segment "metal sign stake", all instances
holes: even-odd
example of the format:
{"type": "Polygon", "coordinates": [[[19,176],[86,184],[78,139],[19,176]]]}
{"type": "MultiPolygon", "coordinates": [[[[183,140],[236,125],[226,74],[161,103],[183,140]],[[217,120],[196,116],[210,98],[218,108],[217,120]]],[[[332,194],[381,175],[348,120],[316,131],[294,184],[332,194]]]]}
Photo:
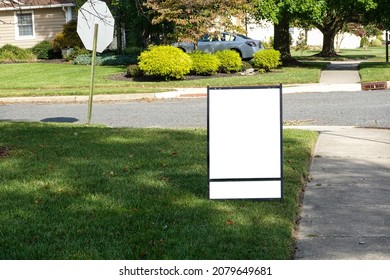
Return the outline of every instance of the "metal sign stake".
{"type": "Polygon", "coordinates": [[[90,125],[92,113],[93,94],[94,90],[94,80],[95,74],[96,58],[96,54],[98,35],[98,31],[99,25],[95,23],[94,28],[93,47],[93,52],[92,56],[91,69],[90,88],[89,98],[88,111],[88,125],[90,125]]]}
{"type": "Polygon", "coordinates": [[[385,40],[386,48],[386,62],[388,65],[389,61],[389,43],[390,45],[389,36],[389,31],[386,31],[386,42],[385,40]]]}

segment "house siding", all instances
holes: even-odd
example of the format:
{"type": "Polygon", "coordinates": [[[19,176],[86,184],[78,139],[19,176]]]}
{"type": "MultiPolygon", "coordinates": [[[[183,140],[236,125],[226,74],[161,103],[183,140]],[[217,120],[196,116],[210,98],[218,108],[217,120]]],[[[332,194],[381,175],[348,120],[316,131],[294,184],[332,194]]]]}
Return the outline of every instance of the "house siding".
{"type": "MultiPolygon", "coordinates": [[[[6,44],[11,44],[23,48],[28,48],[32,47],[38,43],[45,40],[53,40],[56,34],[62,31],[63,26],[66,22],[66,15],[65,11],[61,8],[51,8],[47,9],[36,9],[33,11],[34,19],[34,24],[35,36],[31,39],[17,39],[15,31],[16,28],[15,23],[15,11],[6,11],[0,12],[0,47],[6,44]]],[[[23,12],[29,12],[28,10],[23,12]]]]}

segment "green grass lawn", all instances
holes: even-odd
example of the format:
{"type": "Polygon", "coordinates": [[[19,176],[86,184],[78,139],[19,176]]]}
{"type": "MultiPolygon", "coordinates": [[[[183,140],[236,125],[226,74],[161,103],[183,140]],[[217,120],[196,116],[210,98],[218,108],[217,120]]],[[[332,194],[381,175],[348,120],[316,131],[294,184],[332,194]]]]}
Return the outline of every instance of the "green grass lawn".
{"type": "Polygon", "coordinates": [[[292,50],[291,52],[292,56],[299,60],[330,61],[334,60],[338,61],[349,60],[363,60],[379,62],[384,62],[386,59],[385,54],[386,56],[386,51],[384,46],[380,47],[370,47],[367,49],[360,48],[356,49],[341,49],[338,53],[339,57],[329,58],[323,58],[313,56],[321,52],[318,50],[306,50],[302,52],[300,51],[296,51],[292,50]]]}
{"type": "Polygon", "coordinates": [[[390,81],[390,64],[388,64],[384,62],[365,62],[360,64],[360,68],[359,72],[361,77],[361,81],[364,82],[375,82],[386,81],[390,81]]]}
{"type": "Polygon", "coordinates": [[[298,130],[285,130],[283,143],[284,153],[284,201],[208,201],[206,154],[206,131],[202,129],[124,129],[53,124],[0,122],[0,259],[237,259],[289,259],[293,256],[294,244],[293,232],[299,208],[299,195],[308,172],[308,167],[317,133],[298,130]]]}
{"type": "MultiPolygon", "coordinates": [[[[109,78],[113,75],[126,72],[125,67],[120,67],[102,66],[96,67],[95,87],[94,94],[101,94],[145,93],[165,91],[177,87],[233,86],[279,84],[313,83],[318,82],[320,77],[321,65],[312,64],[305,67],[291,67],[279,69],[269,73],[253,76],[210,77],[192,80],[174,81],[144,82],[116,80],[109,78]]],[[[34,63],[27,63],[23,64],[0,64],[0,97],[25,96],[62,95],[89,95],[90,71],[90,67],[86,66],[66,64],[34,63]]]]}
{"type": "MultiPolygon", "coordinates": [[[[0,64],[0,97],[25,96],[82,95],[88,95],[89,91],[91,66],[65,64],[37,63],[21,63],[17,64],[0,64]]],[[[147,86],[134,83],[121,81],[110,79],[110,76],[127,71],[124,67],[117,67],[106,66],[102,67],[96,67],[95,86],[94,94],[101,94],[132,93],[141,93],[156,92],[156,86],[152,84],[147,86]]],[[[163,88],[157,91],[163,91],[166,89],[163,88]]]]}
{"type": "MultiPolygon", "coordinates": [[[[329,59],[313,57],[319,51],[308,51],[300,52],[292,51],[292,55],[299,60],[310,61],[299,67],[285,67],[263,74],[252,76],[233,75],[220,77],[215,76],[177,81],[134,81],[130,79],[121,80],[112,79],[112,75],[125,74],[126,68],[122,66],[100,66],[96,67],[95,87],[94,94],[115,94],[150,93],[168,91],[180,87],[235,86],[250,86],[284,84],[284,85],[295,84],[318,83],[320,78],[321,71],[329,59]]],[[[89,95],[90,73],[90,66],[48,63],[18,63],[16,64],[0,64],[0,97],[27,96],[85,95],[89,95]]],[[[371,62],[363,65],[361,73],[363,81],[377,81],[388,80],[389,75],[386,67],[380,61],[385,62],[385,47],[372,47],[367,50],[362,49],[342,50],[337,60],[362,60],[371,62]]]]}
{"type": "Polygon", "coordinates": [[[318,51],[305,51],[302,53],[299,51],[292,51],[292,55],[296,58],[300,60],[311,61],[316,62],[334,60],[342,61],[345,60],[361,60],[359,72],[361,77],[361,82],[390,81],[390,64],[386,64],[386,50],[384,46],[382,47],[371,47],[366,50],[362,48],[356,49],[344,49],[339,52],[339,57],[333,58],[332,59],[316,57],[312,56],[318,53],[318,51]]]}

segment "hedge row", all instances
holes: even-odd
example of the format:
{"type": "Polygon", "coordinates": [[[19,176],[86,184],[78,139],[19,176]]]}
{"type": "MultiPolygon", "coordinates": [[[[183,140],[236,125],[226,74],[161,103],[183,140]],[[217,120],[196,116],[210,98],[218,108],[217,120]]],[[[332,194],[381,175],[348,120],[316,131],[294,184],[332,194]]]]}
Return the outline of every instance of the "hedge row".
{"type": "Polygon", "coordinates": [[[51,43],[48,41],[42,41],[30,49],[26,49],[18,47],[13,45],[7,44],[0,48],[0,62],[29,62],[34,61],[38,59],[45,59],[45,60],[49,59],[60,58],[62,53],[54,50],[51,43]]]}
{"type": "MultiPolygon", "coordinates": [[[[241,71],[248,66],[243,63],[239,55],[236,51],[230,50],[219,51],[214,54],[211,54],[198,51],[188,54],[177,48],[172,46],[154,46],[140,54],[138,65],[129,65],[127,73],[129,77],[139,77],[143,75],[161,78],[168,80],[171,79],[183,79],[187,74],[198,75],[212,75],[218,72],[223,73],[232,73],[241,71]]],[[[281,64],[280,59],[280,52],[273,50],[265,50],[256,53],[249,66],[260,69],[264,72],[277,67],[281,64]]]]}
{"type": "MultiPolygon", "coordinates": [[[[65,58],[63,59],[67,61],[72,61],[73,64],[90,65],[92,60],[92,56],[91,52],[83,48],[75,48],[63,57],[61,51],[55,51],[52,45],[49,41],[43,41],[28,49],[21,48],[13,45],[7,44],[1,47],[0,48],[0,62],[32,62],[38,59],[44,60],[65,58]]],[[[128,49],[130,50],[123,55],[117,55],[109,51],[98,55],[96,61],[98,65],[127,65],[137,63],[137,55],[131,52],[136,52],[140,53],[140,51],[135,49],[128,49]]]]}

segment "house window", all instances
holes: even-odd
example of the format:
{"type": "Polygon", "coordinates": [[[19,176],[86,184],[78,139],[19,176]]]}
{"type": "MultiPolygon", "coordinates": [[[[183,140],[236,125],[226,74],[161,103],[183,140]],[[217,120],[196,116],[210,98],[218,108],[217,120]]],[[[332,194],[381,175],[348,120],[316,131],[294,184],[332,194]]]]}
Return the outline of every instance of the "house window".
{"type": "Polygon", "coordinates": [[[18,39],[29,38],[33,38],[34,36],[34,20],[32,11],[27,13],[19,13],[15,15],[16,17],[16,38],[18,39]]]}

